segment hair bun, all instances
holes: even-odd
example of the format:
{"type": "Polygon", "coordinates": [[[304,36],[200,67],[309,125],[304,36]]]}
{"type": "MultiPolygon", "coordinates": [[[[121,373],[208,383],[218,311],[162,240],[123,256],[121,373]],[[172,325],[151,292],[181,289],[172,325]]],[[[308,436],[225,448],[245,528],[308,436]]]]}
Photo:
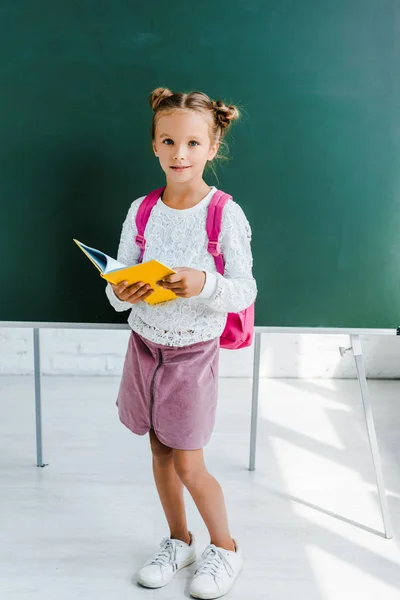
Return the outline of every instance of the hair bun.
{"type": "Polygon", "coordinates": [[[227,105],[221,101],[213,101],[212,104],[214,110],[218,121],[221,127],[224,129],[228,128],[233,121],[239,118],[240,114],[236,106],[231,105],[227,105]]]}
{"type": "Polygon", "coordinates": [[[156,110],[162,101],[167,98],[174,95],[172,91],[167,88],[157,88],[151,93],[150,98],[150,104],[154,112],[154,110],[156,110]]]}

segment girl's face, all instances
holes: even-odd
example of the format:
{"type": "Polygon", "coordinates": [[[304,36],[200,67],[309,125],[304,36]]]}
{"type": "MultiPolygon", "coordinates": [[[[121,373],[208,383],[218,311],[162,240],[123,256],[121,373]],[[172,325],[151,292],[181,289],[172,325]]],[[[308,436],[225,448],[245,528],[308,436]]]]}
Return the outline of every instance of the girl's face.
{"type": "Polygon", "coordinates": [[[160,160],[160,164],[166,175],[168,181],[176,183],[187,183],[193,180],[201,180],[206,163],[214,158],[218,150],[218,143],[213,144],[210,138],[210,127],[207,116],[198,111],[183,109],[177,109],[172,112],[159,116],[156,125],[155,138],[153,142],[153,147],[155,154],[160,160]]]}

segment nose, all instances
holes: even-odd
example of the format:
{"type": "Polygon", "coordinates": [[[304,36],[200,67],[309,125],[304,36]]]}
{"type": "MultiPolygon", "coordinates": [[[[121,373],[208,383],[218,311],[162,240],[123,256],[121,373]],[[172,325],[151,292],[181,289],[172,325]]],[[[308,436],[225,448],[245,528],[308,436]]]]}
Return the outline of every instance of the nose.
{"type": "Polygon", "coordinates": [[[174,160],[184,160],[186,155],[185,152],[185,145],[179,145],[181,146],[176,146],[174,156],[173,155],[174,160]]]}

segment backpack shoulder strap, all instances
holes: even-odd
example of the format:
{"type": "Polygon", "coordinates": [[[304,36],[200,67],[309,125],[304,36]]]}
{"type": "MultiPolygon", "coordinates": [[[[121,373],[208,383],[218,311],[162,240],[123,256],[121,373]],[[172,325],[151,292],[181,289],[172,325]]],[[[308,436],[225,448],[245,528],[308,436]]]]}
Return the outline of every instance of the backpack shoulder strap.
{"type": "Polygon", "coordinates": [[[143,257],[146,245],[146,240],[144,236],[146,227],[152,210],[160,197],[165,188],[166,187],[154,190],[147,195],[141,203],[138,210],[135,221],[136,222],[137,234],[134,242],[140,247],[141,251],[138,263],[142,262],[143,257]]]}
{"type": "Polygon", "coordinates": [[[214,257],[217,273],[224,274],[225,266],[224,259],[221,253],[221,250],[219,242],[219,236],[221,232],[223,210],[227,202],[233,198],[230,195],[217,189],[210,202],[208,209],[206,227],[208,239],[208,244],[207,251],[214,257]]]}

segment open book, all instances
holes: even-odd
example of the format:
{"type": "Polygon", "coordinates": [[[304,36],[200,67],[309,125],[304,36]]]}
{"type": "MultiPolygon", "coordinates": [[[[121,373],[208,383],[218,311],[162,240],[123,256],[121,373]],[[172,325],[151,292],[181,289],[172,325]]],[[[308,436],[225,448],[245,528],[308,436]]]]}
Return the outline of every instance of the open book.
{"type": "Polygon", "coordinates": [[[157,285],[157,282],[167,275],[175,273],[175,271],[156,260],[149,261],[139,264],[131,266],[127,266],[121,263],[99,250],[90,247],[75,239],[73,240],[97,268],[100,272],[101,277],[111,283],[116,285],[124,281],[128,281],[130,285],[140,281],[151,286],[154,291],[145,301],[150,304],[156,304],[171,300],[177,297],[172,291],[163,288],[157,285]]]}

